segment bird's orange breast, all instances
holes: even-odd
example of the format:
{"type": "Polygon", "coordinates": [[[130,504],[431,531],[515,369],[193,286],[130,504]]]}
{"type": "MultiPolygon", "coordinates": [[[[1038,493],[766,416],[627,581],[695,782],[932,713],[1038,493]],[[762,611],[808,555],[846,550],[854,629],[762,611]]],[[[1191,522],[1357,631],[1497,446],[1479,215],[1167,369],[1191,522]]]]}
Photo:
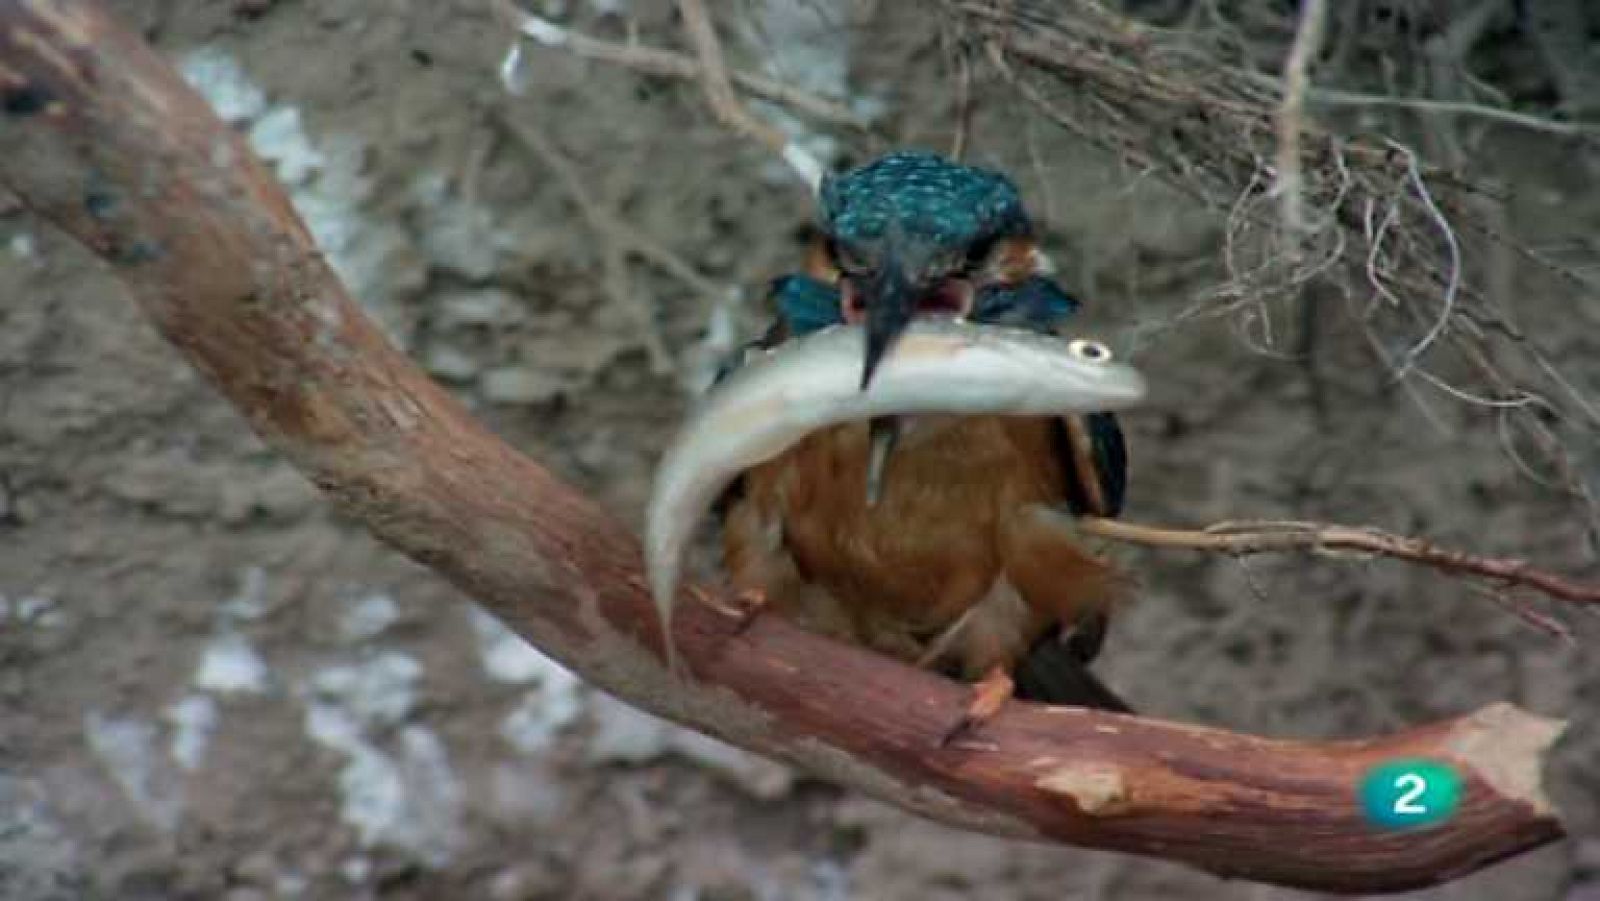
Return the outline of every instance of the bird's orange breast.
{"type": "MultiPolygon", "coordinates": [[[[909,659],[919,657],[929,640],[997,591],[1014,591],[1015,623],[1005,623],[1006,639],[991,639],[965,656],[1014,658],[1052,622],[1073,620],[1107,593],[1108,571],[1099,560],[1038,529],[1028,510],[1063,503],[1065,474],[1057,455],[1052,420],[1010,417],[928,417],[909,420],[885,470],[882,495],[874,506],[867,503],[868,426],[858,422],[815,433],[779,457],[746,473],[744,497],[730,510],[724,541],[727,563],[737,585],[762,591],[771,603],[822,630],[867,643],[909,659]]],[[[967,660],[977,667],[997,660],[967,660]]]]}

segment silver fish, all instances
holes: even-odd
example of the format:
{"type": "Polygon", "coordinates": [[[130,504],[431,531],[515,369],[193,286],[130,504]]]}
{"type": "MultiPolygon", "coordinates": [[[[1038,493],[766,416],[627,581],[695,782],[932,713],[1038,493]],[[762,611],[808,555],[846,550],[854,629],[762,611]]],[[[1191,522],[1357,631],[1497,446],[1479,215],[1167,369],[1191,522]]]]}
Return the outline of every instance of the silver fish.
{"type": "Polygon", "coordinates": [[[658,467],[647,515],[645,550],[648,580],[666,640],[669,666],[677,671],[670,626],[685,548],[714,499],[742,472],[781,454],[811,432],[837,424],[877,417],[922,414],[1000,414],[1036,416],[1114,410],[1133,406],[1145,396],[1145,381],[1135,368],[1116,362],[1104,344],[1084,339],[1071,340],[1027,330],[946,320],[915,321],[890,350],[865,392],[860,387],[860,368],[864,353],[864,332],[860,326],[836,326],[787,342],[770,351],[759,351],[707,396],[669,446],[658,467]]]}

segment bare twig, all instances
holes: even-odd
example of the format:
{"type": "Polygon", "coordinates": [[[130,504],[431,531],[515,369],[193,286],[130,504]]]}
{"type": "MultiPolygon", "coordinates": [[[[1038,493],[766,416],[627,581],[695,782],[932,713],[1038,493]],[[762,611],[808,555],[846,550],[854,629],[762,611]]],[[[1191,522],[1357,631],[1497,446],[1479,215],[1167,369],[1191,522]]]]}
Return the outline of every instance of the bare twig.
{"type": "Polygon", "coordinates": [[[1304,0],[1295,37],[1285,64],[1283,76],[1283,95],[1276,114],[1277,146],[1276,158],[1277,178],[1274,191],[1279,200],[1280,212],[1285,228],[1297,240],[1307,229],[1304,207],[1301,166],[1301,145],[1305,100],[1310,81],[1309,74],[1310,65],[1322,46],[1327,16],[1327,0],[1304,0]]]}
{"type": "MultiPolygon", "coordinates": [[[[1464,357],[1477,380],[1455,395],[1506,398],[1537,396],[1566,401],[1565,391],[1529,358],[1528,350],[1463,271],[1469,252],[1463,232],[1513,246],[1516,252],[1583,291],[1583,280],[1489,228],[1481,211],[1486,192],[1458,175],[1370,135],[1341,139],[1307,121],[1298,130],[1302,208],[1327,255],[1284,252],[1284,216],[1255,196],[1240,196],[1240,187],[1258,176],[1262,161],[1285,152],[1280,136],[1286,89],[1281,80],[1217,61],[1249,55],[1252,49],[1214,3],[1196,6],[1216,21],[1177,34],[1136,21],[1099,2],[1054,5],[991,0],[944,0],[1022,99],[1059,124],[1227,216],[1230,281],[1156,331],[1209,310],[1236,315],[1253,349],[1264,350],[1273,304],[1298,303],[1306,280],[1323,272],[1322,280],[1350,288],[1370,283],[1372,305],[1349,304],[1358,331],[1397,375],[1443,345],[1464,357]],[[1409,352],[1392,350],[1402,327],[1411,339],[1409,352]]],[[[1584,505],[1581,514],[1600,549],[1600,501],[1583,479],[1580,447],[1553,434],[1541,408],[1528,403],[1510,413],[1533,440],[1538,464],[1560,474],[1561,486],[1584,505]]],[[[1505,4],[1483,0],[1450,27],[1445,43],[1455,47],[1470,44],[1505,4]]],[[[1401,389],[1416,398],[1416,386],[1403,379],[1401,389]]],[[[1314,102],[1317,91],[1308,85],[1306,102],[1314,102]]]]}
{"type": "Polygon", "coordinates": [[[627,274],[624,254],[632,253],[651,263],[680,282],[698,297],[705,299],[726,295],[726,290],[703,276],[692,266],[663,245],[603,207],[588,189],[574,164],[542,133],[513,115],[500,119],[506,129],[541,160],[552,173],[603,244],[602,257],[607,292],[620,308],[634,311],[639,321],[644,344],[650,356],[653,370],[659,374],[674,371],[676,363],[657,324],[657,312],[644,294],[633,289],[627,274]]]}
{"type": "Polygon", "coordinates": [[[755,118],[741,105],[730,79],[714,24],[702,0],[678,0],[677,5],[686,32],[698,58],[700,81],[710,107],[722,124],[737,133],[761,143],[774,153],[781,156],[789,142],[786,136],[776,128],[755,118]]]}
{"type": "Polygon", "coordinates": [[[691,292],[701,297],[718,297],[726,294],[726,288],[708,279],[681,257],[630,223],[608,210],[593,196],[573,163],[539,130],[513,116],[505,116],[500,119],[505,128],[547,166],[588,223],[596,232],[658,267],[662,271],[676,279],[691,292]]]}
{"type": "Polygon", "coordinates": [[[1555,120],[1526,113],[1464,101],[1449,101],[1418,97],[1380,95],[1313,87],[1308,96],[1313,104],[1330,106],[1393,107],[1431,114],[1479,118],[1530,130],[1594,140],[1600,137],[1600,130],[1593,125],[1555,120]]]}
{"type": "Polygon", "coordinates": [[[1371,529],[1312,522],[1276,521],[1224,522],[1199,530],[1160,528],[1111,519],[1083,518],[1076,521],[1083,532],[1112,540],[1160,547],[1199,550],[1238,556],[1297,550],[1321,552],[1350,552],[1389,557],[1426,565],[1443,571],[1474,576],[1502,584],[1533,588],[1551,597],[1581,605],[1600,605],[1600,584],[1581,583],[1538,568],[1521,559],[1485,557],[1440,547],[1427,541],[1371,529]]]}
{"type": "Polygon", "coordinates": [[[952,40],[952,54],[955,65],[955,120],[950,153],[952,160],[960,161],[964,159],[969,138],[974,110],[973,95],[973,68],[968,48],[960,40],[952,40]]]}
{"type": "MultiPolygon", "coordinates": [[[[623,44],[608,42],[563,27],[545,18],[528,13],[516,7],[512,0],[489,0],[498,15],[516,32],[545,46],[561,49],[587,59],[614,64],[646,74],[689,80],[701,79],[701,67],[696,59],[671,51],[633,43],[623,44]]],[[[800,88],[762,75],[735,69],[727,71],[728,77],[739,87],[761,98],[799,111],[818,120],[855,129],[864,129],[868,124],[844,103],[815,95],[800,88]]]]}
{"type": "Polygon", "coordinates": [[[1389,145],[1406,159],[1408,179],[1415,194],[1422,203],[1446,245],[1445,284],[1440,311],[1425,335],[1407,352],[1405,362],[1395,370],[1395,378],[1402,379],[1453,321],[1461,283],[1462,258],[1460,244],[1448,219],[1440,209],[1428,188],[1418,168],[1415,154],[1407,148],[1391,141],[1389,145]]]}
{"type": "Polygon", "coordinates": [[[777,128],[754,117],[743,107],[733,89],[713,23],[702,0],[678,0],[678,8],[691,42],[695,48],[700,66],[700,79],[710,107],[721,122],[736,133],[755,140],[786,162],[813,194],[819,189],[824,172],[823,164],[777,128]]]}
{"type": "MultiPolygon", "coordinates": [[[[695,0],[684,0],[679,9],[699,58],[691,59],[672,53],[631,43],[620,45],[591,38],[519,9],[512,0],[489,0],[496,14],[520,34],[551,47],[566,49],[581,56],[658,74],[695,79],[701,83],[711,107],[720,122],[739,135],[756,140],[784,161],[814,194],[824,173],[824,165],[799,143],[789,140],[779,129],[752,116],[741,105],[732,85],[736,82],[759,95],[792,105],[825,119],[842,120],[861,128],[861,121],[842,106],[764,77],[729,70],[725,65],[713,25],[703,5],[695,0]]],[[[514,42],[501,65],[501,79],[513,93],[519,92],[520,44],[514,42]]]]}
{"type": "Polygon", "coordinates": [[[1011,704],[981,728],[981,744],[940,742],[969,700],[965,687],[887,658],[804,632],[777,616],[724,615],[736,602],[684,605],[674,633],[691,678],[669,679],[636,542],[617,518],[496,438],[391,344],[347,294],[287,200],[237,132],[220,122],[159,55],[88,2],[18,0],[0,6],[0,79],[9,100],[0,137],[0,183],[103,260],[160,332],[234,404],[261,436],[318,484],[345,513],[473,596],[527,640],[600,687],[630,702],[746,748],[785,760],[942,822],[1001,835],[1123,851],[1184,861],[1227,875],[1353,894],[1446,882],[1561,836],[1560,823],[1541,789],[1545,756],[1562,725],[1507,705],[1357,743],[1284,741],[1090,710],[1011,704]],[[1464,781],[1459,810],[1420,841],[1411,833],[1371,828],[1354,787],[1378,762],[1419,756],[1451,764],[1464,781]],[[82,202],[90,172],[103,203],[82,202]]]}

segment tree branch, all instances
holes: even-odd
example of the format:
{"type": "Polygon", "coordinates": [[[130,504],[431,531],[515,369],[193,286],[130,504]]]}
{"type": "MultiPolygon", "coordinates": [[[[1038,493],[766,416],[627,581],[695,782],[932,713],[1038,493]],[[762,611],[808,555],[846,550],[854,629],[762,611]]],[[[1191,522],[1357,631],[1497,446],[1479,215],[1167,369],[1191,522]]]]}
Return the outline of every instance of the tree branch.
{"type": "Polygon", "coordinates": [[[1442,547],[1428,541],[1373,529],[1316,522],[1278,521],[1221,522],[1199,530],[1152,527],[1119,520],[1084,517],[1075,522],[1082,532],[1109,539],[1158,547],[1181,548],[1240,556],[1295,550],[1356,553],[1384,556],[1429,566],[1447,572],[1468,575],[1510,586],[1533,588],[1553,598],[1585,606],[1600,605],[1600,585],[1579,582],[1537,567],[1522,559],[1486,557],[1442,547]]]}
{"type": "Polygon", "coordinates": [[[1298,28],[1283,72],[1283,96],[1275,116],[1278,146],[1276,151],[1277,181],[1273,189],[1279,200],[1281,218],[1285,227],[1296,240],[1303,237],[1308,228],[1304,206],[1301,166],[1301,133],[1303,126],[1305,98],[1310,84],[1309,70],[1314,59],[1321,51],[1327,16],[1327,0],[1307,0],[1302,4],[1298,28]]]}
{"type": "MultiPolygon", "coordinates": [[[[563,49],[582,58],[619,65],[645,74],[689,80],[701,78],[701,63],[696,59],[671,51],[634,43],[621,44],[605,41],[562,27],[547,19],[524,12],[511,0],[490,0],[492,7],[517,33],[535,40],[544,45],[563,49]]],[[[821,121],[860,130],[867,129],[867,122],[841,101],[818,96],[772,78],[740,70],[729,70],[726,75],[741,88],[765,100],[792,108],[821,121]]]]}
{"type": "Polygon", "coordinates": [[[691,678],[669,678],[635,540],[610,514],[492,436],[385,339],[346,294],[277,186],[244,145],[152,50],[85,1],[13,0],[0,6],[0,182],[104,261],[163,334],[241,411],[260,434],[319,485],[342,510],[387,542],[437,571],[528,639],[603,689],[659,714],[951,825],[997,834],[1163,857],[1228,875],[1331,891],[1372,892],[1441,883],[1560,836],[1559,822],[1540,790],[1544,752],[1561,725],[1503,705],[1371,741],[1282,741],[1154,720],[1016,702],[970,741],[942,748],[938,740],[961,713],[967,690],[947,680],[802,631],[773,615],[746,624],[705,602],[683,605],[674,634],[691,678]],[[1355,788],[1368,767],[1394,757],[1426,757],[1453,764],[1465,780],[1460,809],[1450,821],[1423,832],[1383,831],[1365,822],[1355,788]]]}
{"type": "MultiPolygon", "coordinates": [[[[639,71],[699,80],[713,114],[724,127],[741,136],[754,140],[783,160],[814,193],[823,175],[823,164],[806,149],[789,139],[780,129],[755,117],[742,106],[734,89],[735,83],[764,99],[784,103],[824,120],[864,128],[866,124],[841,104],[811,95],[802,90],[764,77],[727,68],[710,14],[700,0],[679,0],[679,12],[697,56],[692,59],[667,51],[631,44],[613,44],[583,35],[521,10],[512,0],[489,0],[497,15],[508,22],[518,33],[548,46],[564,48],[582,57],[618,64],[639,71]]],[[[520,45],[515,45],[502,67],[503,73],[513,72],[520,57],[520,45]]]]}
{"type": "Polygon", "coordinates": [[[702,0],[677,0],[677,6],[687,34],[699,60],[699,75],[706,98],[714,113],[724,126],[735,132],[756,140],[775,154],[782,156],[788,143],[787,137],[775,127],[758,120],[743,108],[730,80],[715,27],[702,0]]]}

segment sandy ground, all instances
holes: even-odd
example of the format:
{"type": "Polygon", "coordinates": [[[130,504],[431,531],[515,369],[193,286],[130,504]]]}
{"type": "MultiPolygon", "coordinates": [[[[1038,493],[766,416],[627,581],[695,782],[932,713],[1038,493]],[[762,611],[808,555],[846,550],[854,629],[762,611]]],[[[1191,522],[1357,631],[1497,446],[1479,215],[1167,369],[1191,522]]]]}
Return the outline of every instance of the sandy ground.
{"type": "MultiPolygon", "coordinates": [[[[0,891],[4,899],[666,898],[679,899],[1284,899],[1302,896],[1121,856],[1011,844],[939,828],[631,711],[521,644],[441,582],[344,522],[169,350],[87,255],[13,208],[0,215],[0,891]]],[[[184,70],[272,163],[332,259],[390,334],[517,445],[637,523],[656,455],[705,367],[707,338],[751,334],[764,315],[760,285],[795,263],[808,205],[777,163],[714,125],[693,88],[531,49],[524,96],[510,98],[494,73],[507,42],[479,3],[123,3],[116,6],[184,70]],[[623,290],[606,283],[607,248],[628,239],[617,222],[645,237],[622,254],[623,290]]],[[[1368,360],[1336,316],[1311,314],[1323,349],[1315,367],[1249,351],[1224,319],[1154,329],[1217,278],[1218,221],[1044,124],[984,112],[974,128],[975,158],[1010,169],[1047,226],[1050,249],[1094,322],[1159,378],[1151,405],[1127,419],[1133,451],[1130,516],[1172,522],[1281,516],[1369,523],[1580,572],[1586,561],[1573,506],[1509,464],[1489,412],[1426,391],[1431,421],[1368,360]]],[[[1129,555],[1145,587],[1112,634],[1102,671],[1145,711],[1289,736],[1352,736],[1465,711],[1501,699],[1572,720],[1549,786],[1577,838],[1419,898],[1600,899],[1600,658],[1594,619],[1568,616],[1576,642],[1556,642],[1458,583],[1392,563],[1289,559],[1251,563],[1169,553],[1129,555]]],[[[1600,201],[1582,167],[1536,135],[1497,136],[1513,187],[1510,225],[1531,241],[1558,243],[1600,225],[1600,201]]],[[[894,81],[856,41],[814,41],[769,64],[803,68],[818,90],[851,88],[890,114],[895,143],[946,147],[949,112],[894,81]]],[[[1529,289],[1515,296],[1525,324],[1585,389],[1599,388],[1595,332],[1561,327],[1569,300],[1529,289]]],[[[676,42],[668,3],[550,3],[566,21],[620,36],[622,8],[653,43],[676,42]]],[[[809,21],[768,11],[748,41],[809,21]]],[[[920,39],[909,29],[874,45],[905,54],[920,39]]]]}

